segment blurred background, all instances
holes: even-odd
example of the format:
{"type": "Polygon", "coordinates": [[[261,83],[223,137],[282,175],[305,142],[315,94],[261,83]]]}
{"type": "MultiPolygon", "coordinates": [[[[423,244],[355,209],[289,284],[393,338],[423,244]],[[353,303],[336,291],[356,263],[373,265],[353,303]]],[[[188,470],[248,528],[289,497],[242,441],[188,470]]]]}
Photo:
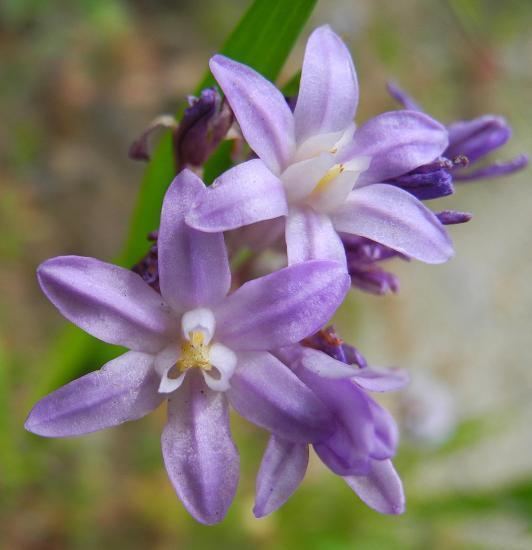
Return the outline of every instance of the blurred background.
{"type": "MultiPolygon", "coordinates": [[[[49,256],[73,253],[111,260],[122,244],[144,166],[126,158],[129,144],[159,112],[174,112],[179,101],[194,89],[208,62],[248,5],[246,0],[163,1],[91,0],[3,0],[0,4],[0,466],[0,549],[180,548],[314,548],[321,549],[442,548],[532,549],[532,368],[530,356],[532,329],[532,207],[529,170],[505,179],[463,185],[453,197],[438,202],[437,209],[454,208],[474,212],[474,221],[451,229],[457,252],[451,263],[437,267],[413,263],[392,265],[403,281],[399,295],[380,298],[353,292],[336,319],[342,336],[359,347],[372,364],[409,368],[413,381],[408,390],[385,401],[402,423],[402,444],[396,463],[405,483],[408,509],[404,517],[382,517],[363,506],[345,484],[313,460],[304,484],[283,509],[262,521],[253,518],[254,478],[266,440],[265,434],[233,418],[234,434],[242,456],[242,476],[237,496],[225,523],[209,528],[194,523],[176,498],[161,462],[159,439],[164,420],[163,408],[145,419],[98,434],[70,440],[45,440],[24,432],[23,423],[32,404],[42,395],[43,361],[66,323],[39,292],[34,275],[36,266],[49,256]]],[[[514,128],[514,138],[498,155],[504,159],[531,150],[532,90],[532,3],[526,0],[355,0],[331,0],[319,3],[280,80],[287,81],[300,65],[305,38],[313,27],[328,21],[349,43],[358,71],[361,93],[358,122],[395,106],[385,91],[385,82],[392,78],[417,98],[427,111],[443,122],[490,113],[504,114],[514,128]]]]}

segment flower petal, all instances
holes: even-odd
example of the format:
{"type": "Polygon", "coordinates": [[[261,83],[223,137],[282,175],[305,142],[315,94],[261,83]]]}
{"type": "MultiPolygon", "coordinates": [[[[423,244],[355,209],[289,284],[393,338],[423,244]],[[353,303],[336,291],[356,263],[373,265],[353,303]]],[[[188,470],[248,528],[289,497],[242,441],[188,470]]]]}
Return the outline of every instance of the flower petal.
{"type": "Polygon", "coordinates": [[[184,384],[169,402],[168,421],[164,429],[161,440],[164,460],[169,477],[179,497],[190,514],[197,520],[205,524],[215,524],[223,519],[235,495],[239,476],[239,456],[231,436],[227,400],[223,393],[212,391],[206,387],[199,373],[191,371],[186,378],[184,384]]]}
{"type": "Polygon", "coordinates": [[[37,275],[42,290],[63,316],[93,336],[108,343],[121,345],[134,350],[153,353],[163,348],[167,340],[167,333],[172,327],[172,320],[160,295],[145,283],[140,276],[129,270],[91,258],[76,256],[63,256],[50,259],[39,266],[37,275]]]}
{"type": "Polygon", "coordinates": [[[229,230],[249,225],[260,221],[267,220],[286,215],[287,207],[284,188],[281,182],[266,166],[260,159],[254,159],[238,165],[221,175],[196,204],[188,214],[186,220],[189,225],[197,229],[208,232],[216,232],[229,230]]]}
{"type": "Polygon", "coordinates": [[[234,350],[267,350],[295,343],[319,330],[330,318],[341,303],[349,288],[350,281],[344,267],[336,262],[322,261],[312,261],[294,265],[246,283],[225,299],[214,311],[217,322],[217,338],[234,350]]]}
{"type": "Polygon", "coordinates": [[[307,444],[300,444],[291,442],[272,436],[269,441],[260,466],[256,484],[256,497],[253,512],[257,518],[263,517],[275,511],[284,504],[297,488],[303,479],[308,465],[309,455],[307,444]]]}
{"type": "Polygon", "coordinates": [[[160,287],[162,295],[175,312],[180,313],[201,306],[213,305],[221,301],[228,292],[231,280],[227,254],[222,233],[210,234],[199,231],[186,225],[184,218],[197,199],[206,196],[207,190],[199,177],[189,170],[183,170],[174,180],[166,194],[163,205],[158,240],[158,263],[160,287]]]}
{"type": "Polygon", "coordinates": [[[295,148],[293,115],[282,93],[270,82],[254,70],[247,66],[220,55],[216,55],[209,61],[210,68],[234,112],[243,134],[252,149],[266,164],[274,173],[280,174],[293,154],[295,148]]]}
{"type": "Polygon", "coordinates": [[[398,427],[392,415],[378,403],[369,397],[368,402],[373,418],[375,435],[371,452],[371,457],[378,460],[383,460],[392,458],[396,453],[399,437],[398,427]]]}
{"type": "Polygon", "coordinates": [[[38,435],[49,437],[63,437],[80,435],[100,430],[143,417],[157,407],[163,399],[157,392],[159,379],[153,368],[154,357],[149,354],[130,351],[109,362],[100,369],[71,382],[40,400],[31,411],[25,424],[27,430],[38,435]]]}
{"type": "Polygon", "coordinates": [[[380,513],[394,515],[405,513],[405,498],[402,483],[390,459],[383,461],[372,461],[371,469],[368,475],[364,476],[354,476],[344,477],[345,481],[361,499],[366,504],[373,509],[380,513]]]}
{"type": "Polygon", "coordinates": [[[301,361],[304,367],[322,378],[330,378],[334,379],[351,378],[357,375],[359,371],[367,369],[361,369],[357,366],[347,364],[331,357],[325,353],[311,348],[303,348],[301,355],[301,361]]]}
{"type": "Polygon", "coordinates": [[[282,438],[302,443],[316,441],[329,435],[333,427],[331,415],[315,394],[299,380],[291,370],[272,355],[266,352],[239,352],[238,357],[238,366],[231,379],[231,387],[227,394],[232,405],[239,414],[251,422],[282,438]]]}
{"type": "Polygon", "coordinates": [[[327,24],[316,29],[311,35],[307,43],[303,64],[299,93],[294,115],[296,127],[296,134],[298,143],[312,135],[339,131],[345,129],[353,120],[358,102],[358,85],[355,69],[348,49],[338,35],[334,33],[327,24]]]}
{"type": "Polygon", "coordinates": [[[421,112],[404,110],[384,113],[371,119],[356,130],[352,143],[345,148],[341,155],[340,162],[360,156],[368,156],[371,160],[368,170],[359,177],[359,184],[380,182],[387,179],[404,174],[422,165],[429,163],[442,154],[448,144],[448,135],[446,129],[438,122],[421,112]]]}
{"type": "Polygon", "coordinates": [[[286,222],[285,235],[287,247],[288,261],[289,265],[296,264],[310,260],[329,260],[337,262],[341,265],[346,266],[346,256],[343,244],[328,215],[319,213],[309,207],[294,208],[290,209],[286,222]]]}
{"type": "Polygon", "coordinates": [[[401,389],[408,385],[409,381],[409,373],[400,369],[392,369],[372,367],[357,369],[352,378],[358,385],[367,391],[376,392],[381,392],[396,391],[401,389]]]}
{"type": "Polygon", "coordinates": [[[387,184],[374,184],[353,190],[347,200],[332,216],[333,223],[337,231],[362,236],[387,246],[409,257],[429,263],[441,263],[447,261],[453,254],[452,243],[444,227],[434,214],[408,192],[387,184]]]}
{"type": "Polygon", "coordinates": [[[364,474],[369,470],[369,463],[375,443],[375,437],[374,418],[369,403],[370,399],[364,392],[348,379],[327,379],[318,375],[299,363],[295,371],[296,375],[310,388],[329,409],[334,417],[336,426],[333,433],[327,438],[314,443],[314,448],[324,463],[334,472],[339,475],[364,474]]]}

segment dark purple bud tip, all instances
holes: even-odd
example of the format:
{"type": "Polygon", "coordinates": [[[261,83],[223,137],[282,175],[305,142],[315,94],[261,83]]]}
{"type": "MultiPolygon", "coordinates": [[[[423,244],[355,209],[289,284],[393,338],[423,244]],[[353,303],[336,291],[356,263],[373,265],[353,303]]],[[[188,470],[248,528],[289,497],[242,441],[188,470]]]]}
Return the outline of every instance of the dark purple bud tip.
{"type": "Polygon", "coordinates": [[[213,87],[203,90],[198,98],[189,97],[189,106],[185,111],[184,115],[174,136],[174,147],[180,168],[188,166],[201,166],[218,145],[226,136],[233,123],[233,114],[228,104],[213,87]]]}
{"type": "Polygon", "coordinates": [[[177,124],[176,119],[170,115],[161,115],[153,120],[143,133],[131,144],[128,153],[129,158],[135,160],[150,161],[150,140],[155,133],[163,129],[177,129],[177,124]]]}
{"type": "Polygon", "coordinates": [[[469,121],[458,121],[448,126],[449,140],[449,146],[444,154],[451,159],[460,155],[465,155],[469,160],[472,163],[505,144],[511,137],[511,129],[504,118],[492,115],[485,115],[469,121]]]}
{"type": "Polygon", "coordinates": [[[449,210],[447,211],[442,211],[435,214],[436,216],[443,225],[449,225],[465,223],[471,220],[473,216],[472,213],[449,210]]]}
{"type": "Polygon", "coordinates": [[[398,257],[409,260],[400,253],[386,246],[366,238],[348,234],[342,234],[341,237],[345,250],[348,264],[352,265],[359,264],[363,264],[367,266],[376,262],[398,257]]]}
{"type": "Polygon", "coordinates": [[[153,242],[147,254],[136,264],[131,269],[132,271],[140,275],[145,282],[155,290],[160,293],[158,267],[158,245],[157,247],[158,230],[150,232],[147,237],[149,241],[153,242]]]}
{"type": "Polygon", "coordinates": [[[305,339],[300,343],[304,346],[321,351],[333,358],[347,364],[356,365],[362,368],[367,367],[367,362],[363,355],[353,346],[344,343],[343,339],[339,336],[334,327],[331,325],[321,330],[310,337],[305,339]]]}
{"type": "Polygon", "coordinates": [[[400,285],[397,276],[376,266],[362,267],[355,265],[348,265],[348,269],[351,280],[351,285],[363,291],[380,296],[392,293],[398,293],[400,285]]]}
{"type": "Polygon", "coordinates": [[[509,161],[497,162],[473,171],[469,171],[465,172],[459,171],[453,174],[454,180],[461,183],[479,180],[480,179],[486,179],[509,175],[522,170],[528,166],[528,159],[527,155],[522,154],[509,161]]]}
{"type": "Polygon", "coordinates": [[[393,179],[386,182],[407,191],[420,200],[429,200],[451,195],[454,191],[452,176],[449,168],[444,164],[443,160],[447,161],[451,166],[454,164],[443,158],[439,166],[432,163],[429,165],[422,166],[411,172],[393,179]]]}

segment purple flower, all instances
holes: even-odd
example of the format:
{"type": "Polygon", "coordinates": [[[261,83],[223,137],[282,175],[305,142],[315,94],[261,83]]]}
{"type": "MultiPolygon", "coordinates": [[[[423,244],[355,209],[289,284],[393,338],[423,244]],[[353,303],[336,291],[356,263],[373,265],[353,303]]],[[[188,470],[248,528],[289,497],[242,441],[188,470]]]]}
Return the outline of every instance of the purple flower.
{"type": "MultiPolygon", "coordinates": [[[[486,166],[474,169],[468,168],[505,144],[511,138],[511,128],[503,117],[492,115],[484,115],[468,121],[456,121],[447,126],[449,137],[449,144],[442,156],[448,164],[442,168],[454,181],[461,182],[470,181],[507,175],[525,168],[529,162],[526,155],[521,154],[509,161],[492,163],[486,166]]],[[[388,83],[388,92],[407,109],[423,112],[422,108],[405,92],[394,84],[388,83]]],[[[438,178],[434,178],[432,188],[427,184],[422,192],[426,195],[430,192],[431,196],[420,196],[418,191],[413,193],[423,199],[435,198],[452,192],[451,182],[445,189],[436,183],[438,178]]],[[[422,167],[416,172],[409,175],[410,179],[422,172],[427,171],[427,167],[422,167]]],[[[412,192],[408,187],[404,187],[401,179],[396,179],[396,185],[412,192]]]]}
{"type": "Polygon", "coordinates": [[[203,90],[198,98],[189,97],[189,106],[186,110],[174,136],[174,147],[179,168],[183,168],[188,165],[201,166],[226,136],[233,123],[233,115],[227,103],[214,88],[208,88],[203,90]]]}
{"type": "MultiPolygon", "coordinates": [[[[292,346],[277,351],[277,355],[292,368],[297,375],[320,399],[327,407],[332,415],[331,430],[328,436],[313,443],[314,449],[324,464],[334,473],[341,476],[367,505],[384,514],[401,514],[404,510],[404,495],[401,482],[391,462],[396,450],[398,439],[397,427],[391,415],[368,395],[368,391],[382,392],[401,389],[409,380],[403,371],[389,369],[361,368],[336,359],[321,351],[300,346],[292,346]]],[[[255,515],[261,517],[274,511],[290,497],[304,477],[308,461],[308,444],[296,442],[273,435],[270,439],[257,477],[255,515]]]]}
{"type": "Polygon", "coordinates": [[[329,435],[330,412],[300,379],[268,351],[296,342],[316,332],[327,320],[342,301],[350,282],[341,265],[327,261],[313,261],[292,266],[247,283],[227,296],[232,281],[222,233],[202,233],[185,225],[184,218],[192,203],[207,192],[202,181],[187,169],[176,176],[165,197],[158,236],[158,266],[160,295],[136,273],[90,258],[71,256],[50,259],[39,266],[38,277],[43,291],[64,316],[96,338],[131,349],[102,368],[64,386],[38,402],[29,415],[25,428],[45,437],[64,437],[89,433],[144,416],[168,399],[168,422],[162,434],[162,450],[169,477],[188,511],[199,521],[209,524],[222,520],[235,494],[239,473],[239,459],[229,428],[228,401],[243,416],[281,438],[299,442],[315,441],[329,435]]]}
{"type": "Polygon", "coordinates": [[[358,101],[358,86],[354,66],[345,44],[327,25],[313,31],[307,43],[297,103],[293,113],[279,90],[251,68],[219,55],[211,58],[210,67],[232,108],[246,141],[259,158],[240,165],[221,176],[203,201],[198,202],[187,217],[187,223],[198,229],[211,232],[223,231],[286,215],[285,233],[289,264],[319,258],[346,262],[344,250],[338,232],[363,236],[392,248],[410,257],[430,263],[444,262],[453,254],[452,245],[444,228],[434,214],[408,192],[381,182],[408,172],[441,156],[448,144],[447,132],[440,124],[424,114],[412,111],[389,112],[373,118],[356,130],[353,121],[358,101]]]}
{"type": "Polygon", "coordinates": [[[168,129],[172,131],[172,138],[175,164],[179,171],[188,166],[201,166],[226,136],[233,123],[233,115],[227,103],[214,88],[207,88],[202,91],[199,97],[190,96],[188,100],[189,106],[185,110],[179,125],[173,115],[162,115],[156,118],[146,129],[131,145],[129,151],[129,157],[135,160],[149,161],[151,157],[150,150],[150,140],[155,133],[161,130],[168,129]]]}

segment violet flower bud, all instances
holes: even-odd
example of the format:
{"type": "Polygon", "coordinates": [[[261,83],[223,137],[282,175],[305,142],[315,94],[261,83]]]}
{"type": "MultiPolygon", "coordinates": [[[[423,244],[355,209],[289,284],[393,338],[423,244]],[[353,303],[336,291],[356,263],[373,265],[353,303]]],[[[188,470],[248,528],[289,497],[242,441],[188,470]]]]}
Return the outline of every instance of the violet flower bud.
{"type": "Polygon", "coordinates": [[[386,181],[388,183],[398,187],[410,193],[420,200],[430,200],[446,196],[454,193],[453,180],[451,173],[454,163],[446,158],[439,158],[433,162],[422,166],[408,173],[386,181]]]}
{"type": "Polygon", "coordinates": [[[321,351],[333,358],[347,364],[356,365],[361,368],[367,367],[367,362],[363,355],[353,346],[344,343],[343,339],[337,334],[333,324],[309,337],[302,341],[303,346],[321,351]]]}
{"type": "Polygon", "coordinates": [[[348,263],[348,272],[351,278],[351,286],[355,287],[366,292],[377,295],[384,295],[398,292],[400,287],[399,280],[397,276],[376,266],[361,269],[356,266],[350,266],[348,263]]]}
{"type": "Polygon", "coordinates": [[[177,130],[174,134],[174,148],[179,168],[180,169],[188,165],[201,166],[224,138],[229,130],[233,122],[233,114],[228,104],[214,88],[208,88],[203,90],[198,98],[189,97],[189,106],[186,110],[177,130]]]}
{"type": "Polygon", "coordinates": [[[157,243],[158,235],[158,229],[148,234],[147,239],[153,243],[146,255],[136,264],[131,269],[131,270],[141,276],[144,281],[155,290],[160,293],[158,265],[158,247],[157,243]]]}
{"type": "Polygon", "coordinates": [[[177,129],[177,122],[174,116],[165,114],[156,117],[139,137],[131,144],[128,153],[129,158],[134,160],[149,161],[151,157],[150,146],[150,140],[154,134],[161,130],[168,129],[174,130],[177,129]]]}
{"type": "Polygon", "coordinates": [[[465,223],[471,220],[473,216],[472,213],[449,210],[436,213],[436,216],[440,221],[443,225],[449,225],[465,223]]]}

